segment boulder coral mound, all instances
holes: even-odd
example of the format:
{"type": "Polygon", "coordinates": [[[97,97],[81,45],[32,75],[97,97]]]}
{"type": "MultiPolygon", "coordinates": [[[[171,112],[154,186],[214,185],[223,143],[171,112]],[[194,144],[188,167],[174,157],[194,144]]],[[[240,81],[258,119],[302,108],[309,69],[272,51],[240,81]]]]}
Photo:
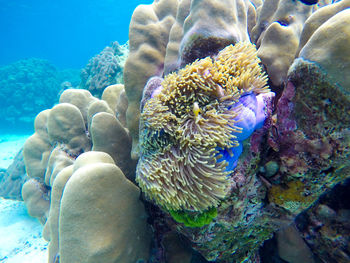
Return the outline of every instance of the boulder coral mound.
{"type": "Polygon", "coordinates": [[[99,262],[110,263],[114,262],[133,263],[148,259],[150,238],[151,240],[150,229],[146,227],[147,216],[142,203],[139,199],[140,193],[139,188],[126,178],[122,172],[114,163],[113,159],[107,153],[91,151],[80,155],[74,163],[71,176],[65,186],[62,197],[59,214],[59,254],[61,263],[82,262],[99,262]]]}
{"type": "MultiPolygon", "coordinates": [[[[349,74],[344,74],[344,69],[350,67],[350,26],[349,28],[350,20],[350,1],[348,1],[348,9],[342,10],[330,18],[316,29],[305,44],[300,51],[299,56],[307,60],[317,63],[333,80],[343,87],[348,95],[350,92],[350,78],[349,74]]],[[[341,3],[344,4],[340,7],[344,8],[346,1],[341,1],[338,5],[341,3]]]]}
{"type": "MultiPolygon", "coordinates": [[[[132,184],[134,174],[135,164],[130,157],[131,141],[126,128],[117,120],[116,115],[121,117],[122,113],[117,111],[119,103],[126,105],[120,99],[120,95],[123,91],[122,86],[116,85],[106,88],[106,93],[101,96],[106,100],[95,99],[88,91],[74,89],[64,91],[60,98],[60,103],[53,107],[40,113],[35,120],[35,132],[25,143],[23,153],[27,174],[30,179],[22,186],[22,196],[30,215],[39,219],[44,226],[44,236],[49,242],[49,263],[54,263],[58,256],[62,258],[60,262],[85,262],[82,258],[71,260],[70,256],[77,257],[83,253],[83,235],[75,248],[76,253],[71,254],[70,248],[65,246],[65,241],[60,248],[59,239],[69,240],[78,238],[77,232],[71,231],[63,231],[62,237],[59,228],[61,217],[60,212],[66,185],[78,169],[78,166],[74,166],[77,158],[83,154],[92,158],[81,158],[77,165],[85,165],[108,160],[110,164],[98,178],[101,183],[106,182],[109,188],[104,191],[97,187],[98,183],[94,181],[93,185],[83,187],[89,188],[90,199],[75,201],[75,205],[83,211],[90,212],[92,207],[102,206],[100,210],[110,210],[112,219],[100,213],[94,213],[105,218],[99,229],[86,225],[86,229],[97,230],[90,235],[97,238],[91,243],[96,245],[95,250],[90,247],[91,257],[95,257],[94,251],[101,256],[102,261],[98,260],[94,262],[115,262],[115,258],[120,258],[121,262],[130,262],[122,253],[129,253],[130,260],[137,256],[147,258],[149,243],[149,236],[141,233],[149,231],[144,214],[144,208],[138,199],[139,193],[137,187],[132,184]],[[119,228],[118,233],[110,231],[110,243],[96,244],[104,238],[97,234],[102,231],[103,227],[107,227],[107,221],[119,222],[124,228],[127,221],[133,224],[129,218],[121,220],[124,214],[135,213],[135,225],[128,225],[139,234],[130,235],[131,229],[127,236],[135,241],[135,250],[122,249],[119,256],[117,247],[122,247],[122,239],[126,237],[123,228],[119,228]],[[125,198],[117,197],[119,185],[123,186],[119,193],[125,194],[125,198]],[[102,256],[104,249],[115,251],[107,256],[102,256]],[[105,197],[106,203],[101,198],[93,199],[98,195],[103,195],[109,192],[105,197]],[[125,193],[132,192],[129,196],[125,193]],[[110,175],[106,179],[104,175],[110,175]],[[136,222],[140,222],[138,228],[136,222]],[[107,209],[108,204],[112,207],[107,209]],[[120,200],[124,201],[118,204],[120,200]]],[[[90,171],[86,167],[83,173],[81,168],[78,174],[84,174],[84,178],[99,172],[94,168],[90,171]]],[[[79,220],[90,220],[94,215],[82,216],[79,220]]],[[[84,225],[83,221],[77,221],[75,226],[84,225]]],[[[76,185],[76,190],[82,194],[81,187],[76,185]]],[[[71,195],[77,197],[77,193],[70,190],[71,195]]],[[[69,210],[69,204],[65,201],[65,208],[69,210]]],[[[67,211],[64,218],[70,218],[67,211]]],[[[85,229],[81,234],[86,233],[85,229]]],[[[130,248],[134,245],[130,244],[130,248]]]]}
{"type": "Polygon", "coordinates": [[[131,135],[133,139],[133,150],[132,155],[134,159],[138,159],[138,132],[140,112],[139,107],[143,88],[149,78],[155,75],[162,76],[163,70],[164,58],[169,35],[169,31],[175,20],[176,12],[178,4],[178,0],[159,0],[150,5],[141,5],[136,8],[132,16],[129,28],[129,37],[130,52],[125,64],[124,73],[125,89],[129,104],[127,111],[126,118],[131,135]]]}

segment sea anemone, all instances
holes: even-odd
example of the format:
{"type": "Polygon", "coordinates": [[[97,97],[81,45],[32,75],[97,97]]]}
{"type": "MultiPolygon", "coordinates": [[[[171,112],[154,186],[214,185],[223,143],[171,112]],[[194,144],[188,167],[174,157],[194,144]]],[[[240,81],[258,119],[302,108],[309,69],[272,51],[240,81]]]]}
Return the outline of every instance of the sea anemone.
{"type": "Polygon", "coordinates": [[[145,104],[141,116],[140,140],[141,154],[137,168],[137,181],[148,198],[153,200],[160,206],[168,210],[203,211],[211,207],[216,207],[229,191],[229,184],[227,178],[232,172],[242,151],[241,141],[247,138],[255,129],[260,127],[264,119],[263,107],[259,103],[258,94],[270,92],[266,84],[267,78],[260,67],[254,44],[244,42],[229,46],[224,49],[214,58],[208,57],[196,61],[175,73],[167,75],[159,87],[155,89],[145,104]]]}

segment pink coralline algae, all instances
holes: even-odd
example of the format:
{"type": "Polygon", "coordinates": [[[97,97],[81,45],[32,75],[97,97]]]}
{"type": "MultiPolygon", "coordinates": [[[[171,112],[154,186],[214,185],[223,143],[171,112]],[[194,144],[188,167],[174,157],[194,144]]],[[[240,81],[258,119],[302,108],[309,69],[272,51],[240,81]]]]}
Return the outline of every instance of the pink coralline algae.
{"type": "Polygon", "coordinates": [[[349,104],[348,98],[338,86],[328,80],[317,65],[299,59],[294,62],[287,84],[277,105],[277,121],[270,133],[268,142],[273,151],[267,158],[271,158],[279,164],[279,173],[270,179],[273,185],[269,192],[269,200],[286,209],[293,214],[298,214],[313,203],[324,190],[331,187],[345,179],[348,175],[349,160],[346,158],[349,154],[348,144],[349,138],[348,118],[349,104]],[[297,185],[300,193],[293,194],[292,187],[297,185]]]}

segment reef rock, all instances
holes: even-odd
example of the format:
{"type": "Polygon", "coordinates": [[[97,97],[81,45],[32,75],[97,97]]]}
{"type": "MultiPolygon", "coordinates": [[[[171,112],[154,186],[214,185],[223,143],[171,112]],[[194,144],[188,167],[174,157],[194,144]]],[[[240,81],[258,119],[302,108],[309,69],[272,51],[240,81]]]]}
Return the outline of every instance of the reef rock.
{"type": "Polygon", "coordinates": [[[342,263],[349,262],[350,227],[349,220],[350,216],[349,197],[349,190],[350,182],[349,179],[344,182],[336,186],[330,191],[321,197],[317,203],[309,209],[297,217],[296,221],[300,235],[306,242],[316,256],[321,260],[325,262],[337,262],[342,263]]]}

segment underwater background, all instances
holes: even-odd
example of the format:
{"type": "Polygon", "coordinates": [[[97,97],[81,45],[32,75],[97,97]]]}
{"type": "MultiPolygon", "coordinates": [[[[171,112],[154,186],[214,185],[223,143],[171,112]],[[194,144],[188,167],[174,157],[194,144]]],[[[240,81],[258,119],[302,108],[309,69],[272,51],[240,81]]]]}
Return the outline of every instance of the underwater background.
{"type": "Polygon", "coordinates": [[[0,0],[0,262],[9,263],[113,263],[261,263],[350,263],[350,76],[350,4],[350,0],[156,0],[128,1],[106,0],[98,1],[0,0]]]}
{"type": "MultiPolygon", "coordinates": [[[[56,100],[62,83],[66,81],[70,82],[73,87],[78,86],[80,82],[80,72],[91,58],[113,42],[117,41],[121,45],[128,41],[128,29],[132,13],[136,6],[142,2],[130,1],[123,2],[117,1],[51,1],[39,0],[30,2],[26,1],[2,1],[0,3],[0,32],[2,40],[0,44],[0,76],[1,88],[0,97],[3,103],[0,112],[4,119],[0,125],[0,133],[11,131],[20,133],[33,131],[32,119],[42,110],[52,106],[56,100]],[[15,102],[21,107],[17,107],[15,102]]],[[[141,3],[148,4],[153,1],[146,0],[141,3]]]]}
{"type": "Polygon", "coordinates": [[[72,68],[79,69],[85,66],[88,60],[112,42],[117,41],[123,45],[128,39],[128,28],[133,10],[139,4],[148,4],[153,2],[151,0],[137,1],[122,1],[114,0],[94,1],[90,0],[84,1],[70,1],[66,0],[58,1],[35,0],[29,2],[24,0],[14,1],[0,0],[0,32],[2,40],[0,44],[0,65],[5,65],[21,59],[30,58],[39,58],[48,60],[53,64],[60,69],[72,68]]]}

